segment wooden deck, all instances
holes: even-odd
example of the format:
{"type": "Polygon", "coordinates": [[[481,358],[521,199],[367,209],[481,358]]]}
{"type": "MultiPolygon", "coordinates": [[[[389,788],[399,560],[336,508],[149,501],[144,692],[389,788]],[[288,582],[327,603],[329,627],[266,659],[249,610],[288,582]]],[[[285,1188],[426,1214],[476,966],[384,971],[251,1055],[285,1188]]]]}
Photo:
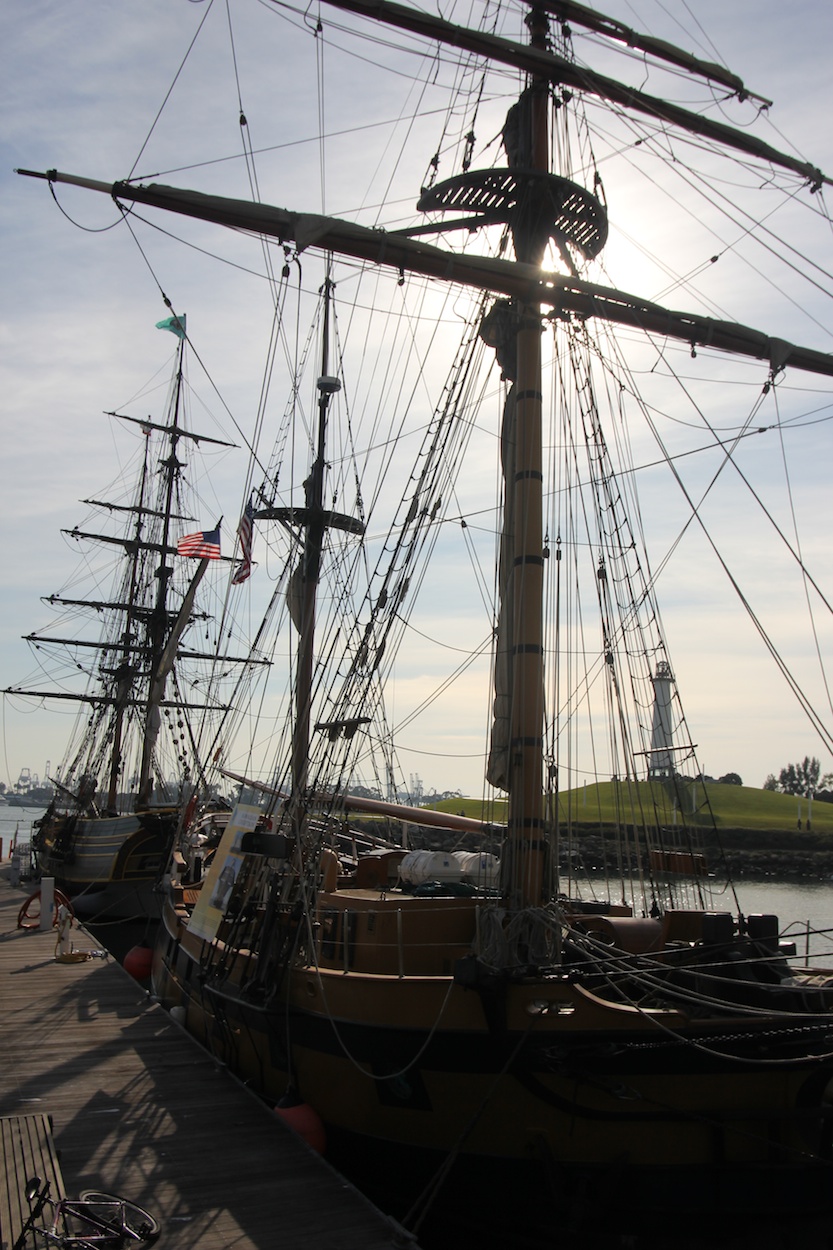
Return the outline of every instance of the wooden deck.
{"type": "Polygon", "coordinates": [[[47,1186],[49,1195],[53,1198],[64,1197],[64,1186],[49,1116],[40,1113],[15,1116],[0,1116],[0,1247],[4,1250],[13,1248],[34,1209],[29,1206],[25,1191],[28,1182],[36,1177],[47,1186]]]}
{"type": "MultiPolygon", "coordinates": [[[[417,1245],[411,1237],[369,1203],[168,1017],[114,959],[94,958],[73,965],[55,961],[55,933],[17,929],[17,914],[27,892],[10,887],[7,867],[0,876],[0,1116],[50,1116],[67,1193],[74,1195],[89,1187],[122,1194],[155,1213],[163,1228],[159,1244],[174,1250],[364,1250],[417,1245]]],[[[73,946],[86,951],[96,949],[88,935],[73,929],[73,946]]]]}

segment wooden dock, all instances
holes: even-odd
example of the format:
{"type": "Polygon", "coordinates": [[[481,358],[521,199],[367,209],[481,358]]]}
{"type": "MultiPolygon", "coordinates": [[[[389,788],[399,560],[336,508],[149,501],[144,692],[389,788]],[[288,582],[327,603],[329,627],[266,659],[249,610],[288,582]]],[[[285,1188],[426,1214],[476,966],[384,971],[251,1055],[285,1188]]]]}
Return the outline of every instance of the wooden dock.
{"type": "MultiPolygon", "coordinates": [[[[55,933],[17,928],[18,911],[28,892],[10,887],[7,867],[0,877],[0,1117],[49,1116],[66,1189],[71,1196],[89,1187],[122,1194],[151,1211],[163,1226],[159,1243],[170,1250],[371,1250],[417,1246],[413,1238],[369,1202],[167,1016],[114,959],[94,957],[78,963],[57,963],[55,933]]],[[[90,936],[73,928],[73,947],[89,952],[96,948],[90,936]]],[[[13,1245],[8,1229],[0,1229],[2,1248],[13,1245]]]]}
{"type": "Polygon", "coordinates": [[[13,1246],[30,1218],[34,1219],[37,1213],[37,1206],[30,1205],[29,1184],[36,1178],[45,1186],[50,1199],[65,1197],[65,1190],[53,1134],[50,1117],[41,1113],[6,1117],[0,1115],[0,1246],[5,1250],[13,1246]]]}

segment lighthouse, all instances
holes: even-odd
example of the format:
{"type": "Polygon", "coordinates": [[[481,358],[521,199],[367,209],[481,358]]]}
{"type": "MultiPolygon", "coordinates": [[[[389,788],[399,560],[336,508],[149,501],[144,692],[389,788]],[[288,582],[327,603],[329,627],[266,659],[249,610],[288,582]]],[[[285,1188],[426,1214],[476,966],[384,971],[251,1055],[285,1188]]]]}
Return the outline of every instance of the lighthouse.
{"type": "Polygon", "coordinates": [[[654,703],[648,771],[648,779],[671,777],[673,773],[672,685],[674,679],[670,664],[664,660],[658,662],[655,674],[651,678],[654,689],[654,703]]]}

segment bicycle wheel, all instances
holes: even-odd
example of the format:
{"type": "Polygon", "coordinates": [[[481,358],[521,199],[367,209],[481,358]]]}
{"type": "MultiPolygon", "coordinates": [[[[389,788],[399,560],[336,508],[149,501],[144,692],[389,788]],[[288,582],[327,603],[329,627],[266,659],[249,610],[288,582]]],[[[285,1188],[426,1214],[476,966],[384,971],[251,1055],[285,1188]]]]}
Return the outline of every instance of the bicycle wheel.
{"type": "Polygon", "coordinates": [[[100,1191],[86,1190],[81,1193],[80,1201],[88,1206],[95,1217],[115,1231],[122,1231],[130,1238],[139,1242],[150,1243],[156,1240],[160,1232],[160,1225],[154,1216],[136,1204],[122,1197],[100,1191]]]}

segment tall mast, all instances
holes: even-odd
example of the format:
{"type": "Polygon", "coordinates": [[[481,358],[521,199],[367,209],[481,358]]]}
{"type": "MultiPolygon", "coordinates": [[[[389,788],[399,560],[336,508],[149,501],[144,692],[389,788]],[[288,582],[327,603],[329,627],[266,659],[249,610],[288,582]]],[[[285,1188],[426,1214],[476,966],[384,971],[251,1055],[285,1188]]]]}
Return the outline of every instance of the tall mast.
{"type": "MultiPolygon", "coordinates": [[[[508,834],[510,852],[502,889],[513,906],[537,906],[544,902],[546,845],[543,812],[543,527],[541,306],[535,301],[518,304],[517,354],[518,368],[515,398],[515,476],[505,487],[513,493],[514,538],[510,726],[508,770],[508,834]]],[[[549,159],[548,83],[533,77],[520,110],[521,125],[528,117],[531,169],[546,173],[549,159]]],[[[537,205],[531,204],[512,226],[517,260],[540,267],[549,239],[549,229],[540,230],[537,205]]],[[[526,18],[532,46],[547,49],[548,17],[535,7],[526,18]]]]}
{"type": "Polygon", "coordinates": [[[179,425],[183,380],[183,363],[185,340],[182,336],[178,342],[178,354],[175,385],[169,428],[169,452],[161,467],[164,474],[165,492],[160,564],[156,573],[158,584],[154,606],[148,626],[149,658],[148,688],[145,731],[136,801],[136,807],[146,805],[150,800],[154,784],[151,774],[154,748],[158,736],[160,713],[158,703],[155,698],[156,678],[166,648],[169,620],[167,608],[168,590],[174,568],[167,561],[170,533],[174,486],[184,462],[179,461],[176,454],[180,431],[179,425]]]}
{"type": "Polygon", "coordinates": [[[139,563],[141,556],[141,542],[146,503],[148,464],[151,441],[148,430],[146,436],[134,534],[134,548],[130,565],[130,582],[126,598],[127,605],[122,643],[122,658],[115,671],[116,684],[113,724],[113,744],[107,793],[107,810],[116,810],[122,765],[122,748],[125,715],[137,672],[134,656],[135,644],[134,638],[135,616],[131,608],[135,604],[139,575],[139,563]]]}
{"type": "MultiPolygon", "coordinates": [[[[544,706],[543,600],[544,596],[542,408],[542,299],[540,286],[531,283],[514,289],[512,302],[498,301],[481,323],[481,337],[496,349],[505,375],[511,382],[504,410],[502,437],[505,497],[501,559],[501,595],[495,671],[495,719],[487,779],[508,793],[507,842],[501,862],[501,893],[510,908],[541,907],[549,896],[550,852],[544,813],[543,738],[544,706]]],[[[549,172],[549,78],[533,68],[520,98],[507,117],[502,137],[510,168],[464,172],[424,191],[417,206],[429,213],[465,210],[467,226],[503,223],[511,228],[515,254],[514,268],[538,275],[551,238],[574,275],[574,253],[589,258],[599,253],[607,237],[606,213],[599,201],[580,186],[549,172]]],[[[526,18],[532,51],[546,55],[549,47],[549,22],[543,9],[534,4],[526,18]]],[[[459,217],[443,228],[459,229],[459,217]]]]}
{"type": "Polygon", "coordinates": [[[327,522],[323,506],[327,418],[331,397],[341,389],[337,378],[329,375],[329,344],[332,285],[329,270],[325,281],[321,354],[321,373],[318,380],[318,421],[316,455],[310,474],[305,484],[305,541],[301,559],[299,640],[296,674],[296,713],[293,734],[291,768],[294,815],[296,821],[303,825],[305,806],[304,797],[307,791],[317,594],[324,534],[327,522]]]}

